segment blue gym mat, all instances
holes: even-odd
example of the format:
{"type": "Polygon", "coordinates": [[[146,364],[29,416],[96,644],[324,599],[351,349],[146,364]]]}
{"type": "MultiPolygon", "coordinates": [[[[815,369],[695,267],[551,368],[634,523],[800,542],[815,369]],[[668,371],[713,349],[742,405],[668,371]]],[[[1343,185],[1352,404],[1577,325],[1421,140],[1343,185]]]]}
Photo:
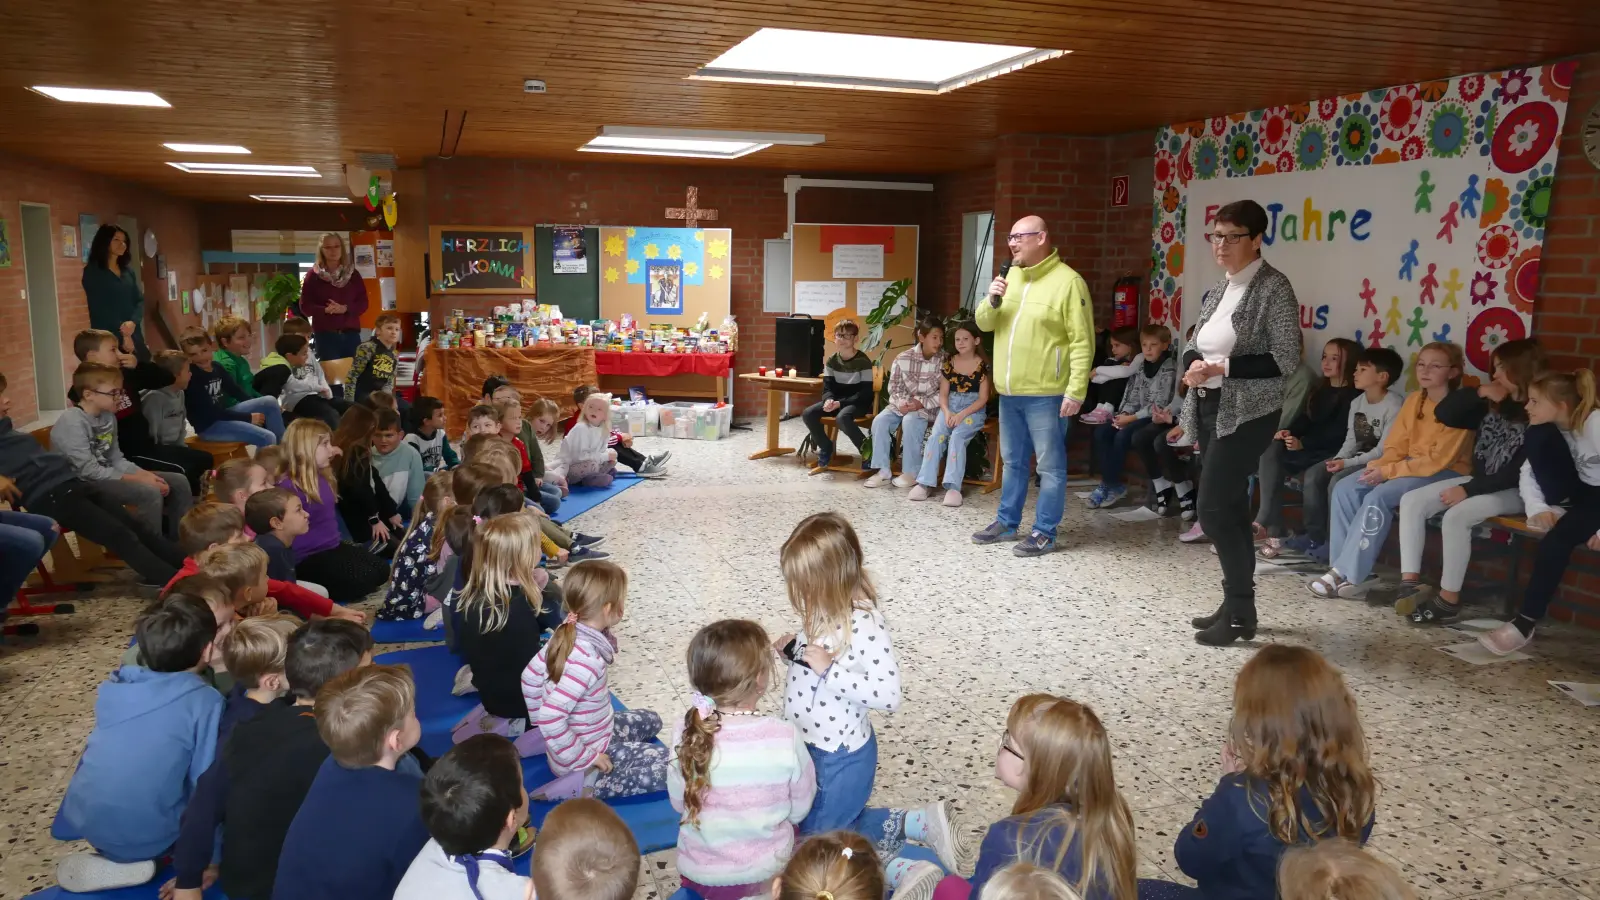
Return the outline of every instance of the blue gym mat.
{"type": "Polygon", "coordinates": [[[619,493],[643,481],[637,476],[619,474],[608,488],[601,489],[579,486],[572,487],[568,495],[552,518],[555,522],[564,523],[588,511],[610,499],[619,493]]]}
{"type": "MultiPolygon", "coordinates": [[[[137,886],[112,890],[82,893],[68,892],[55,884],[27,896],[36,900],[157,900],[160,886],[175,875],[175,871],[168,865],[160,870],[152,881],[137,886]]],[[[214,885],[203,893],[204,900],[226,900],[226,896],[219,886],[214,885]]]]}
{"type": "Polygon", "coordinates": [[[377,620],[372,624],[371,633],[375,643],[412,643],[431,642],[435,643],[444,641],[444,631],[442,627],[432,630],[423,629],[424,618],[394,621],[377,620]]]}

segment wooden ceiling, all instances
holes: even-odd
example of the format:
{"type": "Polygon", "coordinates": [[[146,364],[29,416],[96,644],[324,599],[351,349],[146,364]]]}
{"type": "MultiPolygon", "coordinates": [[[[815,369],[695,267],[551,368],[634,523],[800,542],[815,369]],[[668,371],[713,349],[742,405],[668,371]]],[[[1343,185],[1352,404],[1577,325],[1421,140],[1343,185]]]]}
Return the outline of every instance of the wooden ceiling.
{"type": "Polygon", "coordinates": [[[452,147],[455,155],[567,158],[602,125],[647,125],[825,133],[826,144],[809,148],[773,148],[729,164],[808,172],[942,172],[981,166],[992,159],[995,136],[1009,132],[1116,133],[1324,95],[1545,60],[1600,49],[1600,3],[1595,0],[1125,0],[903,0],[883,5],[827,0],[523,0],[323,0],[316,2],[189,0],[55,0],[0,4],[0,149],[148,184],[181,196],[239,201],[252,192],[315,193],[339,189],[339,166],[363,151],[390,152],[409,166],[452,147]],[[763,25],[1070,49],[1068,56],[941,96],[700,82],[683,78],[763,25]],[[165,141],[245,144],[255,155],[215,160],[310,164],[329,174],[322,180],[184,174],[163,164],[181,157],[160,146],[165,141]],[[172,102],[172,110],[60,104],[23,89],[31,84],[148,89],[172,102]],[[548,81],[548,95],[524,95],[520,84],[530,76],[548,81]],[[467,118],[457,146],[454,131],[464,110],[467,118]]]}

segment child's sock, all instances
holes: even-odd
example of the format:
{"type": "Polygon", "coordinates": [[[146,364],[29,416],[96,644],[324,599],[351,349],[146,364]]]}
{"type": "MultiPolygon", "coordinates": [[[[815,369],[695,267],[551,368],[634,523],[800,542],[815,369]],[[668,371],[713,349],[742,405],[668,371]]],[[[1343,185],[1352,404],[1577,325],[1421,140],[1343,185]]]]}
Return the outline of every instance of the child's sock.
{"type": "Polygon", "coordinates": [[[888,862],[885,866],[885,877],[891,891],[898,888],[901,882],[914,866],[924,861],[905,857],[896,857],[888,862]]]}
{"type": "Polygon", "coordinates": [[[904,828],[905,836],[908,840],[919,841],[926,841],[926,814],[923,808],[918,808],[907,811],[904,821],[904,828]]]}
{"type": "Polygon", "coordinates": [[[1185,481],[1175,485],[1175,491],[1180,498],[1188,496],[1193,490],[1193,484],[1189,481],[1185,481]]]}
{"type": "Polygon", "coordinates": [[[1166,478],[1158,477],[1152,480],[1153,490],[1157,493],[1164,492],[1174,487],[1173,483],[1166,478]]]}
{"type": "Polygon", "coordinates": [[[1519,614],[1512,620],[1514,625],[1523,636],[1527,637],[1531,635],[1536,626],[1537,621],[1523,614],[1519,614]]]}

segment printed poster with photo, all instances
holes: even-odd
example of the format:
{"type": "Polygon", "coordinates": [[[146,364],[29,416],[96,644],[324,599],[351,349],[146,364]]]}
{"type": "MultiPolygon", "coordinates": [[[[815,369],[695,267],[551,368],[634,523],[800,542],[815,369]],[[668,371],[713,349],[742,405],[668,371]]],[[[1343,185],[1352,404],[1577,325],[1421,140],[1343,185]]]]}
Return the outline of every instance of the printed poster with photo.
{"type": "Polygon", "coordinates": [[[555,274],[586,274],[588,270],[587,247],[584,238],[584,230],[582,226],[555,226],[552,230],[553,269],[555,274]]]}
{"type": "Polygon", "coordinates": [[[355,270],[365,279],[375,279],[377,275],[375,252],[373,245],[357,244],[352,247],[355,270]]]}
{"type": "Polygon", "coordinates": [[[683,285],[682,281],[683,265],[682,260],[648,260],[644,267],[646,286],[646,312],[650,315],[666,314],[679,315],[683,314],[683,285]]]}

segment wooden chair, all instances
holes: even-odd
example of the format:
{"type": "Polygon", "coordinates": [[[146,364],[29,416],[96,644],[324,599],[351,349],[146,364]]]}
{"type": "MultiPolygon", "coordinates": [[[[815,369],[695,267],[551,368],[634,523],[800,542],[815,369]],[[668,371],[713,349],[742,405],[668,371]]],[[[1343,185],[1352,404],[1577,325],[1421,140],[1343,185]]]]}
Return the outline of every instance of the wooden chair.
{"type": "Polygon", "coordinates": [[[353,363],[353,358],[348,357],[336,359],[320,361],[323,372],[330,387],[342,386],[348,376],[349,371],[353,363]]]}
{"type": "Polygon", "coordinates": [[[214,465],[218,465],[230,459],[249,456],[248,444],[241,442],[220,442],[208,441],[192,436],[187,439],[186,443],[189,447],[210,453],[213,457],[214,465]]]}
{"type": "Polygon", "coordinates": [[[999,423],[998,414],[987,419],[980,432],[986,437],[986,457],[992,474],[988,480],[964,478],[962,483],[979,487],[984,494],[990,493],[1000,488],[1003,474],[1003,464],[999,436],[999,423]]]}
{"type": "MultiPolygon", "coordinates": [[[[826,415],[821,420],[825,432],[835,443],[836,451],[829,465],[813,467],[809,474],[814,475],[827,471],[850,473],[862,478],[870,475],[870,471],[863,471],[857,457],[838,453],[837,448],[838,429],[836,416],[826,415]],[[847,464],[848,461],[855,461],[854,465],[847,464]]],[[[856,415],[855,422],[866,430],[870,430],[872,420],[879,411],[880,394],[883,384],[884,370],[876,365],[873,369],[873,388],[871,412],[856,415]]]]}

